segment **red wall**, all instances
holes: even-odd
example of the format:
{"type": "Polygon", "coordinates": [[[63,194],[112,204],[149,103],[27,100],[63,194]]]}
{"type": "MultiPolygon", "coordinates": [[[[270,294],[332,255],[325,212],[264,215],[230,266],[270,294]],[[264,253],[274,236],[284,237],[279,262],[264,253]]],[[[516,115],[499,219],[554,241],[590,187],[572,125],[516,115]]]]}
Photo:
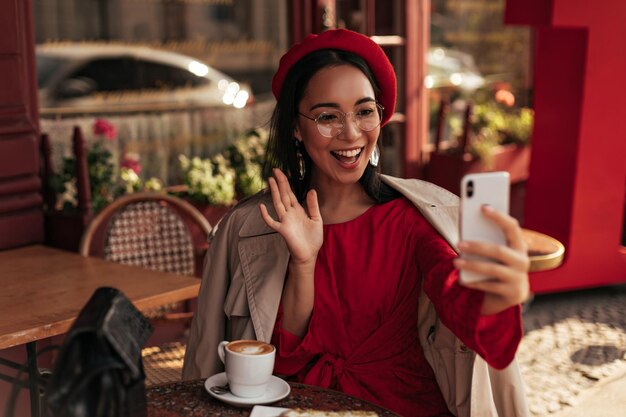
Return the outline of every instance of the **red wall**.
{"type": "Polygon", "coordinates": [[[536,28],[536,43],[534,77],[534,105],[536,113],[532,153],[525,208],[525,226],[554,236],[566,245],[566,258],[563,266],[555,270],[531,274],[531,287],[537,293],[626,282],[626,250],[621,244],[624,216],[626,173],[626,119],[623,102],[626,98],[626,5],[623,0],[507,0],[506,23],[531,25],[536,28]]]}
{"type": "MultiPolygon", "coordinates": [[[[0,250],[43,241],[43,224],[41,183],[39,177],[39,159],[37,85],[35,76],[34,43],[32,24],[31,0],[0,0],[0,250]]],[[[15,348],[0,351],[0,357],[11,359],[21,363],[25,362],[25,349],[23,345],[15,348]]],[[[29,396],[27,390],[21,390],[15,417],[29,415],[29,396]]],[[[6,381],[0,381],[0,413],[4,413],[10,386],[6,381]]],[[[0,365],[0,373],[15,375],[16,371],[0,365]]],[[[45,346],[50,342],[44,341],[39,347],[45,346]]],[[[0,276],[0,280],[8,278],[0,276]]]]}
{"type": "Polygon", "coordinates": [[[30,1],[16,0],[2,0],[0,4],[0,195],[0,249],[18,246],[43,241],[43,222],[41,184],[39,174],[37,83],[35,76],[34,45],[31,5],[30,1]]]}

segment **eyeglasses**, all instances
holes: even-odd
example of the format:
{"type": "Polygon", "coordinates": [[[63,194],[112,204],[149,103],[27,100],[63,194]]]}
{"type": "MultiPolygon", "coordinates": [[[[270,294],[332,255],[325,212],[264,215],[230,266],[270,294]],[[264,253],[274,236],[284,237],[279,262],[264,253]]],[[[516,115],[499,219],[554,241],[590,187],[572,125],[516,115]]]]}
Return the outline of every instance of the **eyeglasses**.
{"type": "Polygon", "coordinates": [[[345,113],[339,110],[333,110],[325,111],[313,118],[298,112],[298,114],[316,123],[319,133],[325,137],[330,138],[340,135],[344,129],[348,115],[352,115],[355,123],[358,128],[363,131],[371,131],[375,129],[381,124],[383,107],[379,104],[374,102],[368,102],[360,105],[352,112],[345,113]]]}

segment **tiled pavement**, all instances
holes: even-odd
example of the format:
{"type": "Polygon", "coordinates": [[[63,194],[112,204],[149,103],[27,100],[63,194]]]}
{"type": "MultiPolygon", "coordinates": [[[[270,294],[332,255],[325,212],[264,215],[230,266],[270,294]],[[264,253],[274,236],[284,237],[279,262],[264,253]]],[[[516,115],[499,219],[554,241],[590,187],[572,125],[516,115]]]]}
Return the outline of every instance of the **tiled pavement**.
{"type": "MultiPolygon", "coordinates": [[[[589,397],[598,393],[606,382],[611,381],[606,390],[620,391],[626,399],[626,285],[622,285],[588,290],[536,296],[524,316],[525,335],[518,351],[518,358],[526,386],[531,414],[535,416],[574,417],[578,408],[590,407],[589,397]]],[[[606,409],[596,415],[608,417],[626,416],[626,410],[613,401],[600,402],[606,409]]]]}

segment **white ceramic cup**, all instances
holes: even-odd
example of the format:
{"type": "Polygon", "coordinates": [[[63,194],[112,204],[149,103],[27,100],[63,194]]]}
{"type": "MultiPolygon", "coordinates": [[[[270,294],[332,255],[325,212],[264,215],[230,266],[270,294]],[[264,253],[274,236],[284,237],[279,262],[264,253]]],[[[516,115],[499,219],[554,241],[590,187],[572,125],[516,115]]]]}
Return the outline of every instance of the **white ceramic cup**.
{"type": "Polygon", "coordinates": [[[276,350],[273,345],[261,341],[251,340],[238,340],[234,341],[222,341],[218,346],[218,354],[225,366],[225,370],[231,393],[237,396],[246,398],[259,397],[264,395],[273,371],[276,350]]]}

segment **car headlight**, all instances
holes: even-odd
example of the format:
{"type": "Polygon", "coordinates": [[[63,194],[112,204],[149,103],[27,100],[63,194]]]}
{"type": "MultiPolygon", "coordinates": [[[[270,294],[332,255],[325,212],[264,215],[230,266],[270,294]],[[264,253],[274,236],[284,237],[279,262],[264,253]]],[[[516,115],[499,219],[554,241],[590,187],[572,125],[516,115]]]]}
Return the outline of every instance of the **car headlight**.
{"type": "Polygon", "coordinates": [[[245,107],[249,98],[249,94],[246,90],[241,90],[237,92],[237,93],[234,100],[233,105],[236,108],[240,108],[238,109],[245,107]]]}
{"type": "Polygon", "coordinates": [[[207,75],[209,71],[208,66],[197,61],[191,61],[188,66],[188,70],[198,77],[202,77],[207,75]]]}
{"type": "Polygon", "coordinates": [[[228,105],[230,105],[234,103],[236,96],[240,89],[239,84],[235,82],[231,82],[226,89],[226,90],[223,96],[223,102],[228,105]]]}
{"type": "Polygon", "coordinates": [[[463,75],[459,73],[454,73],[450,75],[449,79],[452,84],[456,86],[460,86],[463,82],[463,75]]]}

